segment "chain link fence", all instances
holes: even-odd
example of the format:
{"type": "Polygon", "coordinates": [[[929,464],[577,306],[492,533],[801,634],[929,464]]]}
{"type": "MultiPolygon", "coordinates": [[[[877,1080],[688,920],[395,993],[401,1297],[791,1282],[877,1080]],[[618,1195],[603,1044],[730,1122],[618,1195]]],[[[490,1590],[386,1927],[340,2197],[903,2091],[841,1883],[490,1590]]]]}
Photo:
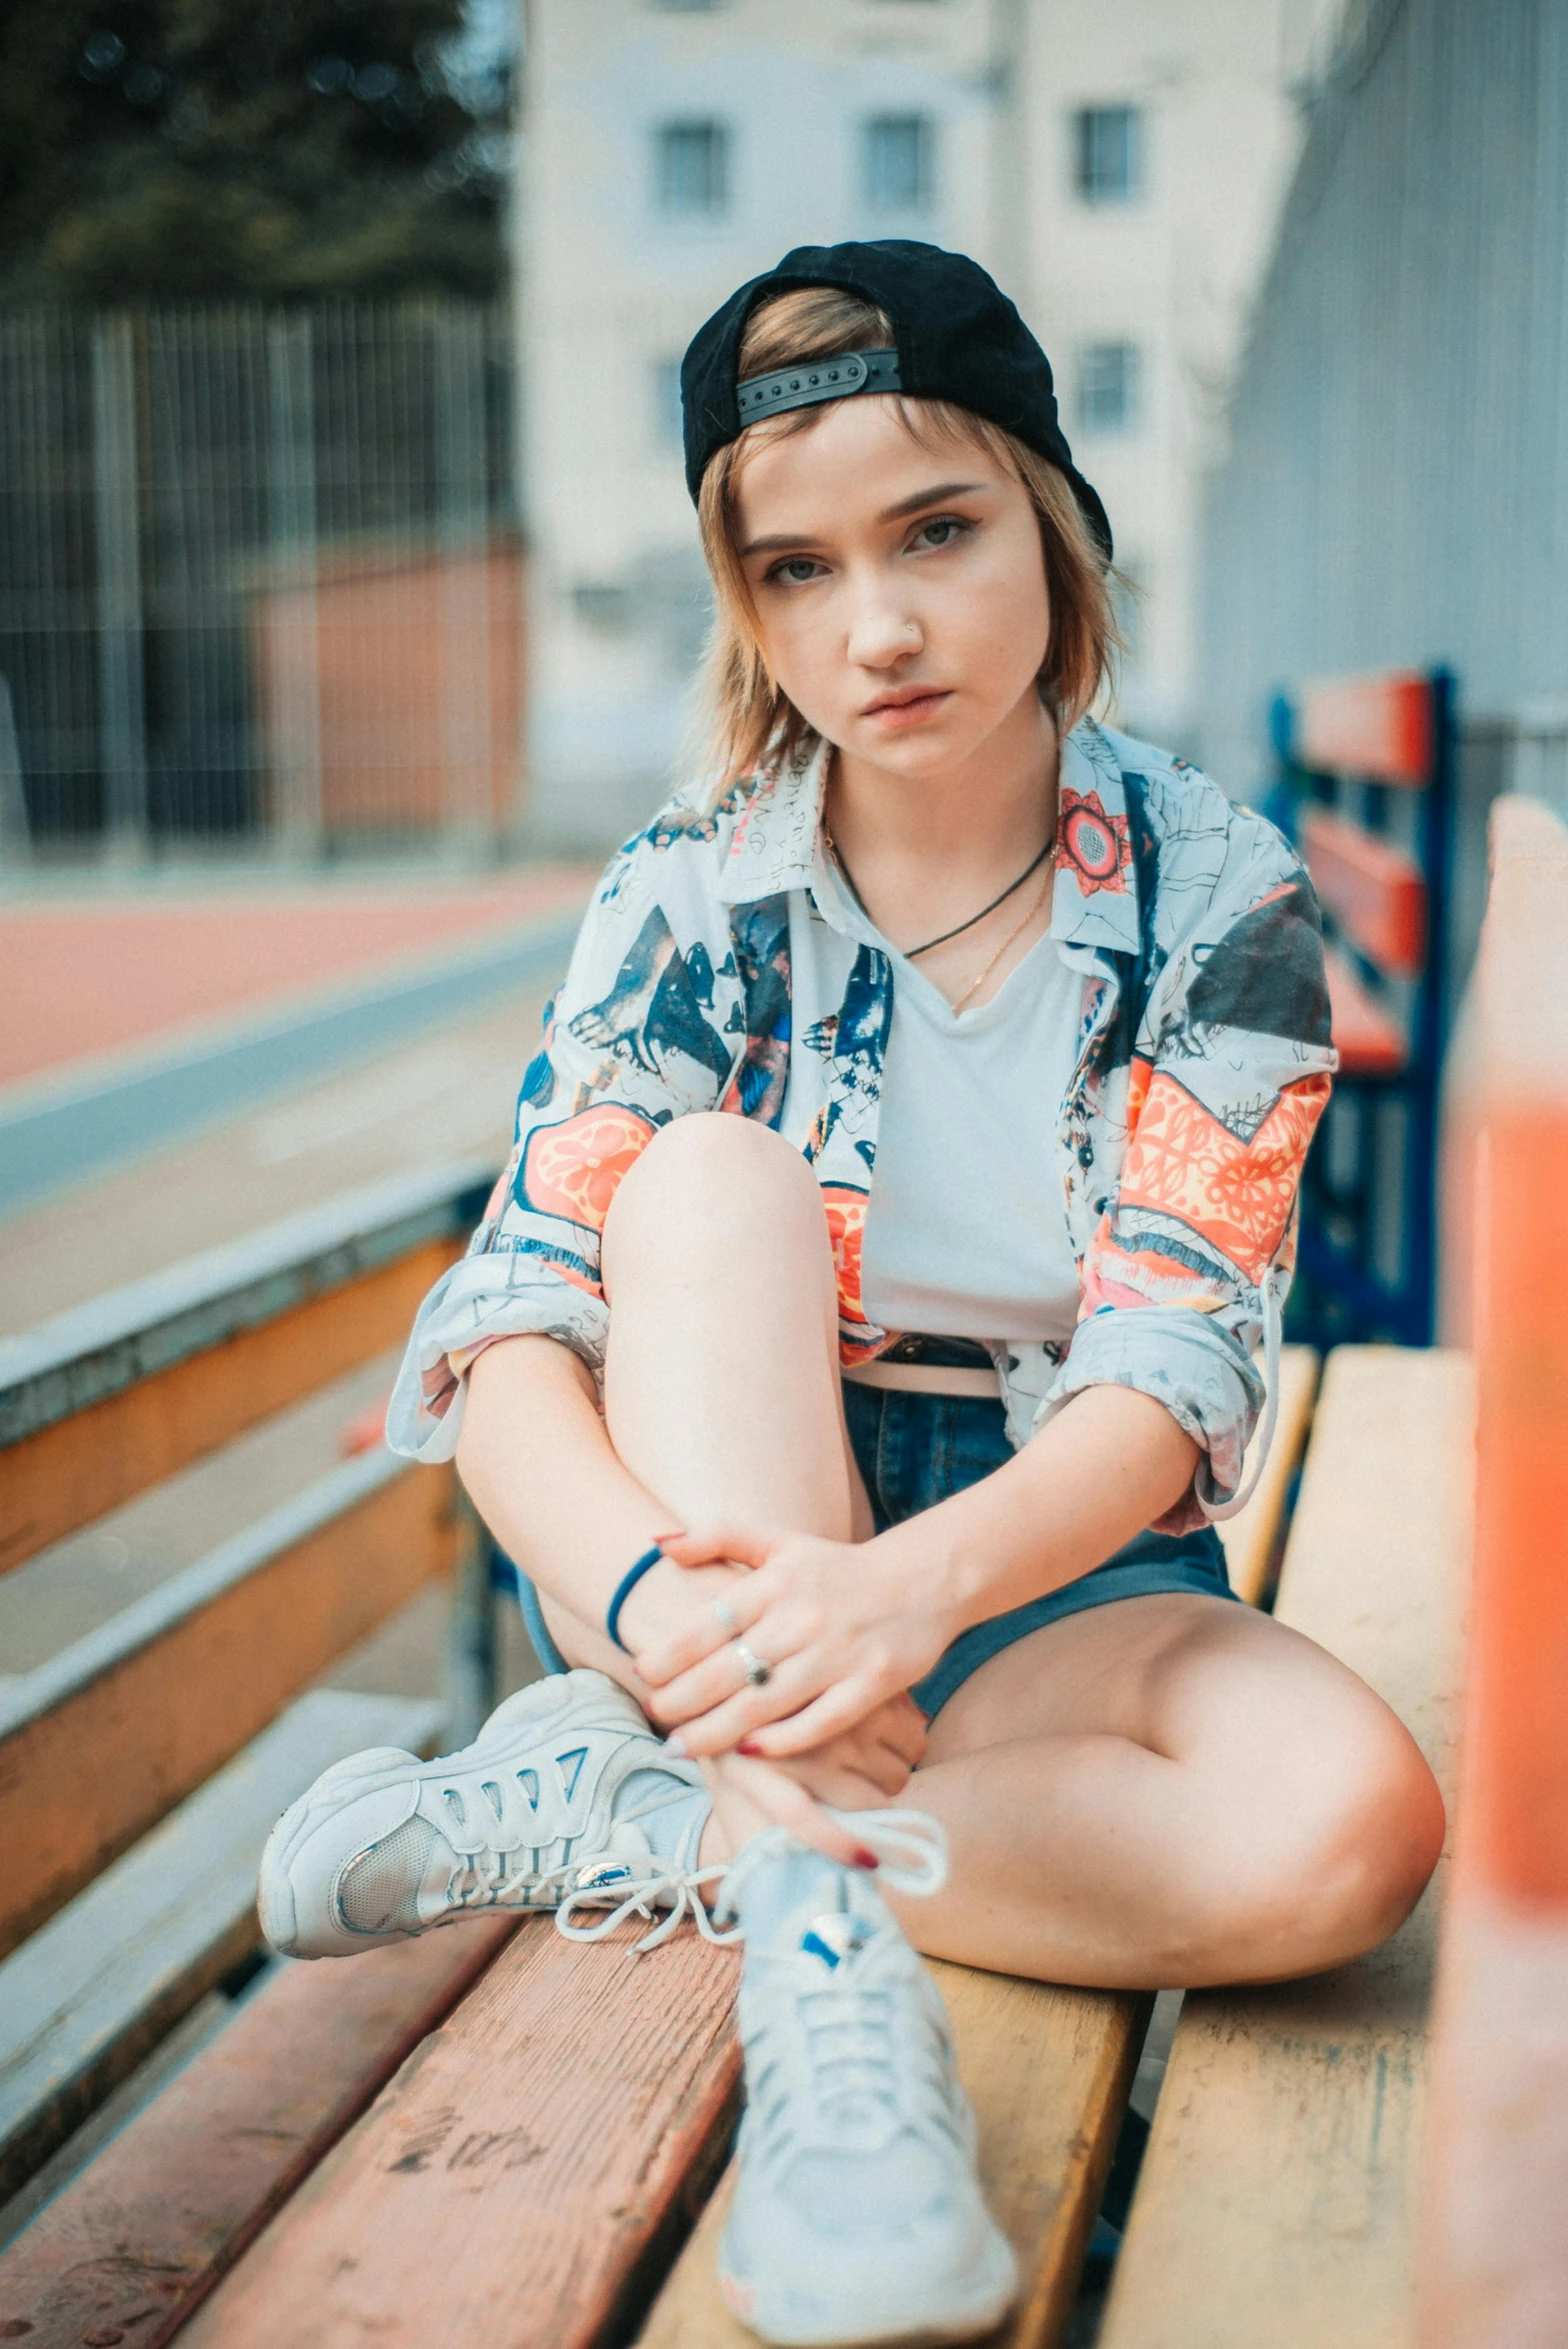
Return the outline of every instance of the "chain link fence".
{"type": "Polygon", "coordinates": [[[312,858],[440,840],[462,853],[486,853],[515,833],[519,812],[522,599],[513,458],[514,346],[504,310],[477,304],[336,303],[288,310],[243,305],[0,314],[0,861],[116,859],[216,851],[312,858]]]}

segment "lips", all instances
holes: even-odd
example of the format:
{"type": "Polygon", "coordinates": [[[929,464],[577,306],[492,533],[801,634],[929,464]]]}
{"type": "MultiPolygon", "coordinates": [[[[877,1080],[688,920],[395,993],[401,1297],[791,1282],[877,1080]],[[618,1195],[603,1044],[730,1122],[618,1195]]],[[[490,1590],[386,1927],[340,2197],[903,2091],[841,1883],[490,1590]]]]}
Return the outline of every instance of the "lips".
{"type": "Polygon", "coordinates": [[[950,696],[950,689],[932,687],[903,689],[896,693],[881,697],[868,706],[862,714],[886,726],[916,723],[935,712],[950,696]]]}

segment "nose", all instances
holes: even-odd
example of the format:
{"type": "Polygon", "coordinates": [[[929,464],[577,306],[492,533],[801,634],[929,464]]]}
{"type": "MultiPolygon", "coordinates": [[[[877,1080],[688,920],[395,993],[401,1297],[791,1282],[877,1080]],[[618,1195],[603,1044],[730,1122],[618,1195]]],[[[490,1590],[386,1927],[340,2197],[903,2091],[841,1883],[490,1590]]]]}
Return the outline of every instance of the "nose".
{"type": "Polygon", "coordinates": [[[861,573],[851,579],[852,606],[850,611],[846,653],[851,664],[873,671],[889,670],[923,650],[924,632],[915,612],[898,592],[898,582],[879,568],[861,573]]]}

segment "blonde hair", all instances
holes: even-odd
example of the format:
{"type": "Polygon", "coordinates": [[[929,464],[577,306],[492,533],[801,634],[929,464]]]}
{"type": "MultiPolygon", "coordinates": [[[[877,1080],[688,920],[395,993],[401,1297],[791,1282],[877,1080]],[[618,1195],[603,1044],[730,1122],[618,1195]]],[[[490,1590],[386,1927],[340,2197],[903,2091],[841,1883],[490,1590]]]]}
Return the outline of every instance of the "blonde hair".
{"type": "MultiPolygon", "coordinates": [[[[1064,732],[1086,712],[1110,681],[1120,643],[1111,597],[1111,574],[1063,471],[995,423],[947,402],[898,398],[899,419],[923,447],[954,438],[977,446],[1024,485],[1038,517],[1051,614],[1050,636],[1037,687],[1064,732]]],[[[754,423],[713,458],[701,482],[698,526],[717,601],[704,679],[704,770],[723,783],[768,761],[787,761],[813,743],[813,729],[767,672],[755,611],[735,541],[735,488],[747,454],[759,444],[810,430],[823,409],[815,406],[754,423]]],[[[892,347],[893,323],[879,307],[843,289],[822,285],[785,293],[752,315],[737,356],[740,379],[854,350],[892,347]]]]}

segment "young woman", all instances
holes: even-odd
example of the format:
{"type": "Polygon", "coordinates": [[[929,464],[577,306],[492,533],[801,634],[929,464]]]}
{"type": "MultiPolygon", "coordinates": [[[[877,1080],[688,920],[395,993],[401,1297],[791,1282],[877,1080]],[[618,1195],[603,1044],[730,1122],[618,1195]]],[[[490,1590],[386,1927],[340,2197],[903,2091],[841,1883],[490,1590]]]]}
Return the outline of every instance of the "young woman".
{"type": "Polygon", "coordinates": [[[1307,1640],[1230,1599],[1217,1535],[1272,1375],[1300,1166],[1334,1068],[1314,899],[1285,843],[1191,768],[1092,721],[1111,645],[1108,524],[1061,436],[1045,355],[980,268],[928,246],[804,248],[735,295],[695,339],[683,369],[688,470],[716,592],[713,771],[611,862],[522,1091],[516,1148],[469,1253],[422,1309],[390,1424],[400,1450],[451,1458],[499,1541],[522,1566],[546,1679],[504,1703],[473,1748],[431,1764],[378,1752],[333,1769],[279,1824],[263,1870],[263,1921],[281,1950],[341,1954],[487,1906],[555,1907],[564,1930],[594,1934],[632,1914],[738,1918],[749,2103],[721,2275],[732,2306],[775,2343],[967,2338],[995,2324],[1013,2292],[1012,2257],[981,2203],[943,2016],[914,1951],[1061,1982],[1149,1987],[1282,1978],[1339,1963],[1387,1936],[1420,1894],[1444,1831],[1437,1789],[1407,1732],[1367,1686],[1307,1640]]]}

